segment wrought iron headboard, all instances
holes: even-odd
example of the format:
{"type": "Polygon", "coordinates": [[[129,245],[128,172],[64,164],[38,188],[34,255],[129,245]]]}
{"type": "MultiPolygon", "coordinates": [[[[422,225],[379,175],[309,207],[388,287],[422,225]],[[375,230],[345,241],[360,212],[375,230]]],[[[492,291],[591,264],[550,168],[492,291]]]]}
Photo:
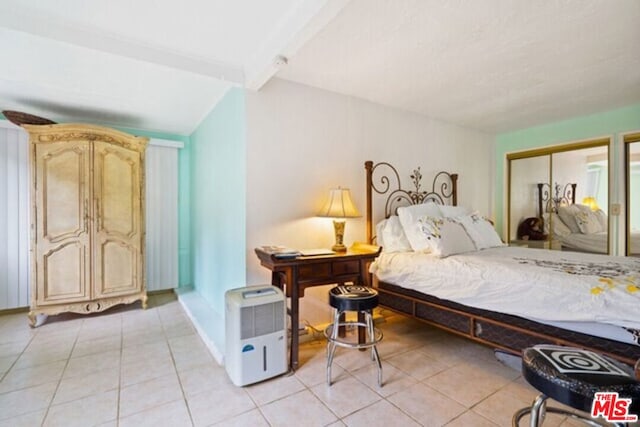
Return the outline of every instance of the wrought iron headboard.
{"type": "Polygon", "coordinates": [[[557,183],[554,186],[553,194],[549,183],[538,183],[538,208],[539,218],[542,218],[544,213],[549,212],[557,213],[559,206],[566,204],[575,204],[576,190],[577,183],[568,183],[563,186],[557,183]]]}
{"type": "Polygon", "coordinates": [[[385,219],[396,213],[398,207],[424,203],[432,201],[438,204],[446,204],[457,205],[457,184],[458,174],[453,174],[443,171],[437,173],[433,179],[430,189],[423,190],[421,182],[422,176],[419,166],[410,176],[414,188],[408,191],[402,187],[399,173],[390,163],[382,162],[375,164],[371,161],[365,161],[366,177],[366,224],[367,242],[372,244],[375,237],[373,233],[373,201],[374,193],[384,197],[384,213],[385,219]]]}

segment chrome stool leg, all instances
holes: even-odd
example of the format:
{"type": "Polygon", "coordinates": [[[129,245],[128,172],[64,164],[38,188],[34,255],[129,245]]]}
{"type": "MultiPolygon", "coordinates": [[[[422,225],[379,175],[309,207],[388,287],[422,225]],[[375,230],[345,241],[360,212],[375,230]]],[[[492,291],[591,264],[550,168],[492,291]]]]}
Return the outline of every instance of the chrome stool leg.
{"type": "MultiPolygon", "coordinates": [[[[375,335],[375,330],[373,320],[373,316],[371,311],[367,311],[365,314],[368,332],[368,338],[370,342],[374,342],[376,340],[375,335]]],[[[378,371],[378,386],[381,387],[382,385],[382,370],[381,361],[377,349],[377,345],[374,344],[372,347],[371,356],[372,360],[375,360],[377,365],[378,371]]]]}
{"type": "Polygon", "coordinates": [[[530,414],[530,427],[541,427],[545,415],[546,409],[546,402],[547,396],[540,394],[534,400],[531,406],[523,408],[517,411],[512,418],[512,427],[519,427],[519,422],[525,415],[530,414]]]}
{"type": "Polygon", "coordinates": [[[537,427],[541,426],[544,420],[546,407],[546,402],[547,396],[540,394],[535,399],[532,405],[531,412],[530,427],[537,427]]]}
{"type": "Polygon", "coordinates": [[[330,326],[331,326],[331,332],[330,339],[327,340],[327,357],[330,353],[332,348],[335,347],[335,341],[333,341],[337,338],[338,330],[340,329],[336,329],[336,325],[338,325],[339,324],[340,314],[339,310],[335,309],[334,311],[334,315],[333,322],[330,326]]]}
{"type": "MultiPolygon", "coordinates": [[[[375,339],[375,334],[373,322],[372,315],[371,311],[366,311],[362,312],[364,313],[366,321],[367,329],[368,340],[370,341],[374,341],[375,339]]],[[[374,352],[375,346],[372,346],[371,351],[371,360],[374,361],[375,359],[375,354],[374,352]]]]}
{"type": "Polygon", "coordinates": [[[327,348],[328,355],[327,356],[327,384],[330,386],[332,383],[332,375],[331,371],[333,359],[335,354],[336,346],[335,342],[338,337],[339,325],[339,320],[342,312],[336,309],[334,316],[334,321],[332,327],[331,336],[328,341],[327,348]]]}

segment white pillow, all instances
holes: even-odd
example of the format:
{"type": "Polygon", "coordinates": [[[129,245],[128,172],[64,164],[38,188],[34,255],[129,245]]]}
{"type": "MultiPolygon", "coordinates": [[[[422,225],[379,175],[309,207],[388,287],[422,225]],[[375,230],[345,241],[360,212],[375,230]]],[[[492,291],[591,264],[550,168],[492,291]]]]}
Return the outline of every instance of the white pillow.
{"type": "Polygon", "coordinates": [[[494,247],[498,247],[506,245],[502,241],[492,225],[488,220],[481,216],[479,212],[475,212],[471,214],[459,217],[457,219],[463,226],[465,230],[474,243],[478,250],[494,247]]]}
{"type": "Polygon", "coordinates": [[[421,230],[429,244],[433,254],[440,257],[445,257],[450,255],[468,252],[475,251],[476,247],[463,226],[456,218],[434,217],[424,216],[419,221],[421,230]]]}
{"type": "Polygon", "coordinates": [[[408,240],[400,223],[398,216],[392,216],[378,224],[377,228],[377,239],[378,245],[382,247],[384,252],[402,252],[411,251],[412,248],[408,240]]]}
{"type": "Polygon", "coordinates": [[[607,214],[601,209],[595,210],[595,214],[599,221],[601,226],[601,231],[607,232],[608,230],[608,221],[607,214]]]}
{"type": "Polygon", "coordinates": [[[577,204],[573,206],[575,206],[576,211],[575,215],[575,219],[581,233],[586,234],[591,234],[596,233],[602,231],[602,228],[600,220],[594,211],[589,207],[585,205],[577,204]]]}
{"type": "Polygon", "coordinates": [[[425,216],[436,217],[441,217],[441,214],[438,205],[432,202],[428,202],[426,203],[397,208],[399,221],[410,244],[411,248],[415,251],[422,251],[431,249],[428,240],[422,231],[418,222],[418,219],[425,216]]]}
{"type": "Polygon", "coordinates": [[[384,251],[385,248],[383,232],[387,222],[388,222],[388,219],[385,219],[376,224],[376,236],[375,241],[377,245],[382,247],[384,251]]]}
{"type": "Polygon", "coordinates": [[[550,214],[546,213],[544,215],[544,233],[549,235],[549,229],[551,226],[552,233],[552,237],[558,236],[559,237],[565,237],[571,234],[571,230],[567,226],[555,212],[550,214]]]}
{"type": "Polygon", "coordinates": [[[571,233],[580,233],[580,229],[576,221],[575,215],[577,212],[577,208],[573,205],[569,205],[565,206],[560,206],[558,210],[558,215],[566,226],[570,229],[571,233]]]}
{"type": "Polygon", "coordinates": [[[471,214],[471,209],[463,206],[440,205],[439,208],[442,217],[459,217],[471,214]]]}

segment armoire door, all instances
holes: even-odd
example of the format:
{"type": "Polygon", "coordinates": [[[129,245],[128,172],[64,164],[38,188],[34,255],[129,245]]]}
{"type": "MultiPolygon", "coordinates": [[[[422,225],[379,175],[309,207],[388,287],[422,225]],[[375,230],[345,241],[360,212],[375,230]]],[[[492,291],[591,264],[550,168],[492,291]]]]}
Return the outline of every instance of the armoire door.
{"type": "Polygon", "coordinates": [[[141,253],[144,235],[143,230],[141,199],[141,187],[142,183],[140,153],[118,145],[95,141],[94,146],[94,204],[96,214],[94,224],[94,298],[109,297],[128,294],[142,290],[143,273],[141,253]]]}
{"type": "Polygon", "coordinates": [[[39,305],[88,301],[91,297],[90,280],[91,245],[90,234],[90,172],[91,158],[90,147],[85,141],[67,141],[53,144],[38,144],[34,146],[35,169],[33,178],[35,183],[35,230],[34,241],[36,298],[39,305]]]}

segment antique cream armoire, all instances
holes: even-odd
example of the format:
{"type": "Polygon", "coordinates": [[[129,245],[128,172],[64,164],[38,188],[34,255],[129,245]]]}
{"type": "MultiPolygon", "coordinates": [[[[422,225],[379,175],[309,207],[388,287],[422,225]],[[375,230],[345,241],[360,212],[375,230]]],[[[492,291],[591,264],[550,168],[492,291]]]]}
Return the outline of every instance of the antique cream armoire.
{"type": "Polygon", "coordinates": [[[102,311],[114,305],[141,300],[144,308],[147,300],[145,283],[144,172],[145,149],[149,139],[98,126],[75,124],[37,125],[23,125],[30,135],[31,196],[31,307],[29,318],[32,326],[36,325],[36,314],[52,315],[64,312],[89,313],[102,311]]]}

